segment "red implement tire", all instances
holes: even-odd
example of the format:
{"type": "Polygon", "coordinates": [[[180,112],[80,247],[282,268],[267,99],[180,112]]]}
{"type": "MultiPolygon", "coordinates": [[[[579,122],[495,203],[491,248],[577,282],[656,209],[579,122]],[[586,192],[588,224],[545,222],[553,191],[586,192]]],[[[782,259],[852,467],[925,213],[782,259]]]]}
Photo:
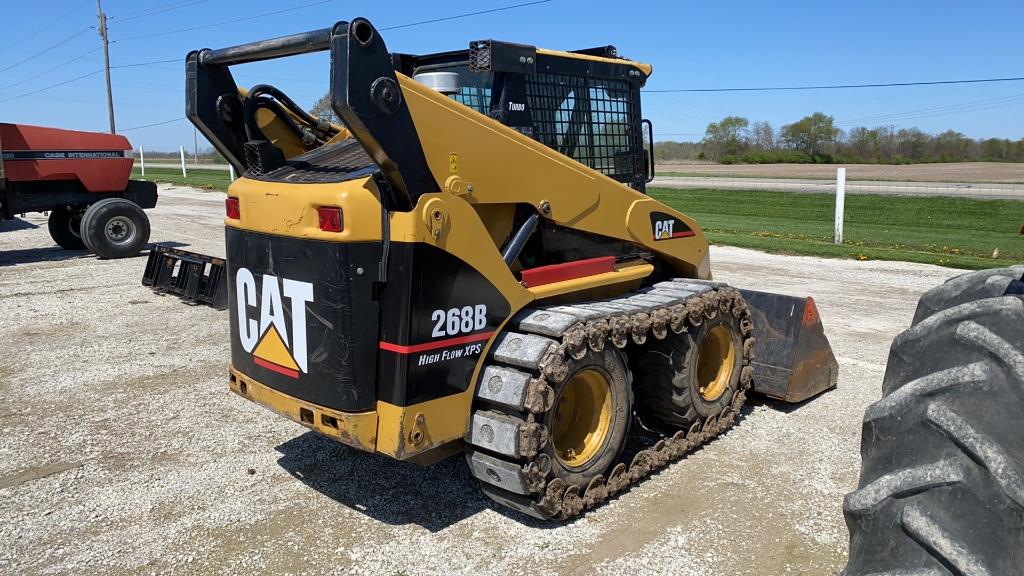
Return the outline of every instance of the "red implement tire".
{"type": "Polygon", "coordinates": [[[81,236],[88,248],[101,258],[112,259],[122,258],[136,255],[147,245],[150,234],[150,223],[145,213],[136,203],[120,198],[108,198],[91,205],[82,219],[81,228],[81,236]]]}
{"type": "Polygon", "coordinates": [[[62,248],[69,250],[80,250],[86,248],[80,233],[80,226],[84,211],[79,209],[71,209],[64,207],[60,207],[51,211],[48,220],[48,230],[55,243],[62,248]]]}

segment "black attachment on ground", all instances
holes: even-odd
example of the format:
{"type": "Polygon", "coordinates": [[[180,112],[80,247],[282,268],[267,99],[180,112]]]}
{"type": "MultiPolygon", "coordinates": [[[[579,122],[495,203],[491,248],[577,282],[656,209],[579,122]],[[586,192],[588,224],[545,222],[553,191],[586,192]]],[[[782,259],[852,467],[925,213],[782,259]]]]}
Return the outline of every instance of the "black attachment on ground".
{"type": "Polygon", "coordinates": [[[207,305],[219,310],[227,309],[227,292],[225,284],[225,260],[209,256],[168,247],[157,244],[151,249],[142,281],[143,286],[150,286],[154,291],[173,294],[187,301],[207,305]]]}

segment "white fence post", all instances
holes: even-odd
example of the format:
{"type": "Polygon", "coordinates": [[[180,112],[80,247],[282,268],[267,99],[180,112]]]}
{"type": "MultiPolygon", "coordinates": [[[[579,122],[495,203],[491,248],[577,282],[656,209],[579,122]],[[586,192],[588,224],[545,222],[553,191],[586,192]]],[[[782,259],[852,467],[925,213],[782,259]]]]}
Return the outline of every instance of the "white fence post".
{"type": "Polygon", "coordinates": [[[140,145],[139,148],[141,168],[141,175],[145,177],[145,164],[144,149],[142,145],[140,145]]]}
{"type": "Polygon", "coordinates": [[[843,245],[844,212],[845,206],[845,192],[846,168],[837,168],[836,192],[834,242],[837,245],[843,245]]]}
{"type": "Polygon", "coordinates": [[[236,178],[235,171],[233,165],[229,164],[230,180],[232,183],[236,178]]]}
{"type": "Polygon", "coordinates": [[[181,166],[182,173],[183,177],[187,177],[185,155],[183,146],[179,146],[181,166]]]}

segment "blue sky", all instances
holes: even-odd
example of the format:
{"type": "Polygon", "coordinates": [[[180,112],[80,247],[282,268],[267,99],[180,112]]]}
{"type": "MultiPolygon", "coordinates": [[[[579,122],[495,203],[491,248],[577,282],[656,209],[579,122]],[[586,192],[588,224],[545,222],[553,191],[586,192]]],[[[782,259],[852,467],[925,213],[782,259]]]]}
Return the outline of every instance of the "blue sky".
{"type": "MultiPolygon", "coordinates": [[[[623,55],[655,65],[648,89],[871,83],[1024,76],[1020,39],[1024,7],[1022,0],[997,1],[727,2],[657,1],[643,2],[554,0],[544,4],[456,20],[392,30],[384,35],[390,50],[417,53],[459,49],[475,39],[493,38],[559,49],[615,44],[623,55]]],[[[644,114],[654,122],[657,139],[698,140],[707,124],[729,114],[770,121],[776,127],[817,110],[833,115],[841,126],[893,124],[936,132],[951,128],[973,137],[1024,138],[1024,81],[1007,83],[793,92],[644,94],[644,114]]],[[[369,2],[297,0],[291,2],[203,0],[104,0],[109,19],[113,66],[159,60],[182,60],[190,49],[224,46],[328,26],[335,21],[364,15],[380,28],[515,4],[524,0],[424,2],[369,2]],[[285,9],[298,8],[281,14],[184,32],[167,33],[285,9]],[[148,16],[138,15],[172,3],[183,6],[148,16]]],[[[0,73],[1,120],[89,130],[108,129],[102,73],[24,97],[15,97],[101,69],[103,60],[97,31],[84,29],[96,23],[94,0],[39,0],[9,4],[3,8],[5,35],[0,41],[0,70],[58,42],[67,41],[40,56],[0,73]],[[30,78],[76,57],[80,58],[36,78],[30,78]]],[[[131,128],[184,116],[183,64],[176,62],[115,69],[112,78],[118,129],[131,128]]],[[[239,67],[236,74],[240,83],[273,83],[307,106],[326,91],[329,68],[325,53],[239,67]]],[[[193,132],[187,120],[124,133],[136,144],[151,150],[191,149],[193,132]]]]}

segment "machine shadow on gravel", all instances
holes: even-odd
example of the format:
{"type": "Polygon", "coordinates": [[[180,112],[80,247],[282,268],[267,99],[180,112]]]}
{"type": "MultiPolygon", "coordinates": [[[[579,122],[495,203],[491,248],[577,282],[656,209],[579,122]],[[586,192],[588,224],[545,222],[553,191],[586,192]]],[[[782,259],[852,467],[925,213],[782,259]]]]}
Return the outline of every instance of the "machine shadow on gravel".
{"type": "Polygon", "coordinates": [[[0,220],[0,232],[5,232],[22,230],[35,229],[39,228],[39,225],[17,218],[9,220],[0,220]]]}
{"type": "Polygon", "coordinates": [[[308,432],[276,447],[281,454],[278,464],[294,477],[310,487],[353,510],[390,525],[417,524],[435,533],[488,507],[490,502],[476,491],[475,483],[463,461],[458,458],[450,458],[426,468],[410,463],[380,457],[374,454],[361,452],[313,432],[308,432]]]}
{"type": "Polygon", "coordinates": [[[69,250],[56,246],[48,247],[32,248],[4,251],[0,251],[0,267],[42,262],[55,262],[85,258],[91,256],[88,250],[69,250]]]}
{"type": "MultiPolygon", "coordinates": [[[[56,262],[80,259],[94,256],[87,249],[75,250],[70,250],[55,246],[43,247],[4,251],[0,251],[0,267],[43,262],[56,262]]],[[[172,241],[159,243],[165,246],[176,248],[188,246],[191,244],[172,241]]],[[[149,244],[146,250],[131,257],[147,257],[154,244],[149,244]]],[[[4,222],[0,231],[19,229],[9,227],[9,222],[4,222]]],[[[27,225],[32,228],[38,227],[33,225],[27,225]]]]}
{"type": "Polygon", "coordinates": [[[435,533],[487,509],[493,510],[529,527],[552,528],[559,525],[541,521],[501,506],[480,494],[461,454],[426,467],[359,451],[313,432],[308,432],[276,447],[281,456],[277,463],[291,475],[316,491],[349,508],[389,525],[416,524],[435,533]]]}
{"type": "Polygon", "coordinates": [[[812,403],[813,400],[824,397],[837,389],[835,388],[830,388],[819,395],[799,402],[793,403],[775,399],[765,396],[756,395],[749,401],[743,413],[747,415],[753,410],[755,406],[763,405],[773,410],[786,414],[791,414],[812,403]]]}

